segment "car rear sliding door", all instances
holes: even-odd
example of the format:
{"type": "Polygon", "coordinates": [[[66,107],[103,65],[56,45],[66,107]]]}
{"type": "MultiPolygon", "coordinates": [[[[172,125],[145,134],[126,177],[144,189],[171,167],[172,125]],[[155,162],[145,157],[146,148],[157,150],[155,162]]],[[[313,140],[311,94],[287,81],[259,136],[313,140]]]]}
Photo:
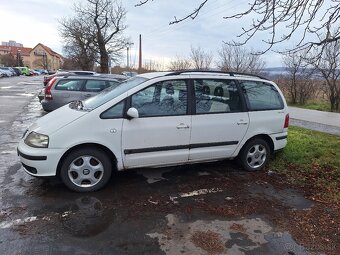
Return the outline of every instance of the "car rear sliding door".
{"type": "Polygon", "coordinates": [[[195,93],[195,109],[196,113],[192,117],[192,126],[190,144],[189,161],[197,161],[226,158],[231,156],[245,135],[249,125],[249,120],[248,113],[243,111],[244,107],[235,80],[201,79],[194,79],[193,82],[195,93]]]}

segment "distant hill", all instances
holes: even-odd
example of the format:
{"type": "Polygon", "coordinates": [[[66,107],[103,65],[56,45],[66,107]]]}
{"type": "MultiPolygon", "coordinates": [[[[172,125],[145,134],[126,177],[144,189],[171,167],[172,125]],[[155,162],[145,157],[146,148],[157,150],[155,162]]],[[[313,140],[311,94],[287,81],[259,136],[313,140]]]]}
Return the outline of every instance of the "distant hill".
{"type": "MultiPolygon", "coordinates": [[[[280,77],[289,75],[289,72],[288,72],[286,67],[274,67],[272,68],[264,68],[263,70],[263,74],[261,75],[265,76],[270,79],[275,79],[280,77]]],[[[313,70],[313,73],[311,77],[314,79],[323,79],[320,72],[314,70],[310,68],[307,69],[312,72],[313,70]]]]}

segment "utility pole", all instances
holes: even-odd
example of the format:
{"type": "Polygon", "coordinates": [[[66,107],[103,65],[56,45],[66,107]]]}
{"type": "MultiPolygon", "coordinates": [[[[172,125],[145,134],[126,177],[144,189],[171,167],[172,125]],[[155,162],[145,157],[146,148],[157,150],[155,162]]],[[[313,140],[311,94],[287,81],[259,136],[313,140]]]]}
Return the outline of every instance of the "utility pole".
{"type": "Polygon", "coordinates": [[[142,64],[142,37],[140,33],[139,38],[139,69],[138,67],[139,72],[141,72],[142,64]]]}
{"type": "Polygon", "coordinates": [[[127,70],[129,70],[129,46],[127,46],[127,70]]]}

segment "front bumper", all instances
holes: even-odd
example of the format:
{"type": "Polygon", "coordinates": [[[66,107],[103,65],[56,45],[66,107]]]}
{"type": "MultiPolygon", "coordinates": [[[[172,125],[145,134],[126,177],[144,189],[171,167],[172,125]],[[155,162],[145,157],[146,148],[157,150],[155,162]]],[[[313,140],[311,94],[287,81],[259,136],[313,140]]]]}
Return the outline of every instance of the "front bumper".
{"type": "Polygon", "coordinates": [[[23,165],[26,172],[31,175],[36,176],[55,176],[57,172],[57,167],[60,160],[62,156],[64,151],[61,149],[39,148],[34,148],[29,146],[25,144],[22,139],[19,144],[17,149],[20,160],[23,165]]]}

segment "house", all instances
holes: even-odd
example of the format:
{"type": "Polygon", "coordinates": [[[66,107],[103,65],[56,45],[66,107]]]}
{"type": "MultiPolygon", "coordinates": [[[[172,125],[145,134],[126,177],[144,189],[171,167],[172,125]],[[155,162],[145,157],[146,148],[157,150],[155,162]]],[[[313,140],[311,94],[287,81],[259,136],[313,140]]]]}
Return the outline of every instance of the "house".
{"type": "Polygon", "coordinates": [[[32,49],[33,48],[22,47],[12,46],[0,45],[0,55],[4,55],[11,54],[16,60],[18,55],[22,56],[23,62],[25,66],[29,66],[30,60],[30,53],[32,49]]]}
{"type": "Polygon", "coordinates": [[[63,60],[63,57],[59,54],[54,51],[50,48],[40,43],[38,43],[35,47],[31,49],[30,54],[30,65],[32,69],[46,69],[50,70],[55,71],[61,68],[63,60]]]}
{"type": "Polygon", "coordinates": [[[38,43],[34,48],[20,47],[12,46],[0,45],[0,55],[8,54],[12,54],[15,59],[19,56],[22,57],[24,66],[26,66],[31,69],[45,69],[55,71],[61,68],[63,60],[62,56],[54,51],[50,48],[40,43],[38,43]]]}

